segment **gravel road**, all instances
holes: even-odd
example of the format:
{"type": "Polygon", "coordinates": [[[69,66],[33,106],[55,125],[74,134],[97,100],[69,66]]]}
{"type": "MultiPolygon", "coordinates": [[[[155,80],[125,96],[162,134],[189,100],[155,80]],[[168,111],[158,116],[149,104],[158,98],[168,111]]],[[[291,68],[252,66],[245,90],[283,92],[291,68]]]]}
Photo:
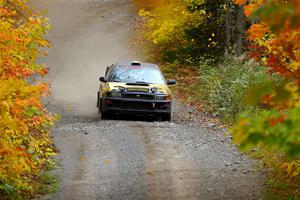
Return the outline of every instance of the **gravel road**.
{"type": "Polygon", "coordinates": [[[185,122],[189,115],[187,106],[175,103],[174,122],[151,122],[151,120],[122,117],[115,120],[101,121],[97,115],[96,104],[96,92],[99,84],[98,77],[103,74],[106,66],[119,60],[128,61],[137,59],[131,52],[128,40],[136,17],[133,6],[129,0],[44,0],[33,3],[41,9],[48,9],[48,16],[53,27],[49,37],[53,45],[45,61],[50,68],[49,80],[52,86],[53,95],[48,103],[51,110],[61,115],[61,120],[53,130],[53,137],[56,145],[60,152],[57,157],[63,166],[56,171],[61,180],[60,189],[56,194],[41,197],[41,199],[92,200],[110,199],[117,200],[196,200],[229,199],[244,200],[261,199],[260,191],[262,187],[262,176],[261,172],[256,172],[253,161],[246,156],[239,153],[231,143],[231,137],[225,134],[225,130],[211,130],[212,126],[196,124],[200,116],[190,123],[185,122]]]}

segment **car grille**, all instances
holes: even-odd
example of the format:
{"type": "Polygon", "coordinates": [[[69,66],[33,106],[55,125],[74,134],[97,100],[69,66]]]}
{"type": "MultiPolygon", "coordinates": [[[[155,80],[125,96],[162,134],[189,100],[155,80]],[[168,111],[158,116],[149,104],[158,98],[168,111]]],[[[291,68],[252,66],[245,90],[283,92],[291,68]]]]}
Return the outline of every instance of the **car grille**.
{"type": "Polygon", "coordinates": [[[122,107],[124,109],[128,109],[143,110],[149,110],[153,109],[153,104],[148,102],[123,102],[122,107]]]}
{"type": "Polygon", "coordinates": [[[129,101],[116,100],[112,100],[110,104],[107,104],[107,107],[117,108],[126,110],[139,111],[148,110],[146,111],[161,110],[166,110],[164,111],[170,110],[171,103],[169,102],[149,102],[133,101],[127,100],[129,101]]]}
{"type": "Polygon", "coordinates": [[[145,99],[150,100],[154,99],[154,95],[144,94],[123,94],[122,98],[123,96],[123,98],[138,99],[145,99]]]}

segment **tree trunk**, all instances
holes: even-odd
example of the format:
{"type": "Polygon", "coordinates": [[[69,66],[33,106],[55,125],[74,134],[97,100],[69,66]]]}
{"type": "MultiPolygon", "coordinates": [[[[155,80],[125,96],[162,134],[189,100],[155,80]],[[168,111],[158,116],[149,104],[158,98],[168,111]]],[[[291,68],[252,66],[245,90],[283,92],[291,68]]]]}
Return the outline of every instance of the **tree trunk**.
{"type": "Polygon", "coordinates": [[[232,26],[232,2],[231,0],[227,0],[226,6],[227,4],[227,10],[225,20],[226,39],[226,45],[225,52],[225,56],[228,56],[230,51],[231,43],[231,35],[233,27],[232,26]]]}
{"type": "Polygon", "coordinates": [[[237,32],[236,49],[236,55],[239,56],[243,54],[244,44],[245,31],[246,19],[244,12],[244,10],[243,6],[239,6],[238,9],[236,25],[237,32]]]}

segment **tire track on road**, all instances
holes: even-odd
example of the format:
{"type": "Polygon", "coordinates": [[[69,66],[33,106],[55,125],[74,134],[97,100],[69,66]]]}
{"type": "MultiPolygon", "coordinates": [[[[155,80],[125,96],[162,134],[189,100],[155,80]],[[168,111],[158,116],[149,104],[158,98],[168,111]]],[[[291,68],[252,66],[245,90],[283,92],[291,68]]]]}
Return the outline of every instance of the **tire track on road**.
{"type": "Polygon", "coordinates": [[[164,143],[164,140],[160,140],[158,144],[154,141],[157,134],[164,134],[164,129],[146,126],[140,124],[131,126],[132,132],[139,137],[143,143],[145,148],[145,180],[147,184],[149,193],[149,199],[153,199],[158,200],[162,199],[169,200],[179,200],[200,199],[200,193],[197,193],[197,189],[200,185],[195,185],[195,177],[199,177],[200,171],[191,160],[188,159],[175,145],[164,143]]]}

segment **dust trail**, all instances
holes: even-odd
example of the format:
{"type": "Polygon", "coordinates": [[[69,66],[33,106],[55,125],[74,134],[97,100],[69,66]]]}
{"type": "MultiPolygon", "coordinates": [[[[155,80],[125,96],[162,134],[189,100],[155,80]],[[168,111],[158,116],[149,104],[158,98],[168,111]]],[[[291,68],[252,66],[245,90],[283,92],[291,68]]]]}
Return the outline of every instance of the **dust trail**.
{"type": "Polygon", "coordinates": [[[99,78],[104,72],[107,66],[118,61],[129,61],[135,58],[130,52],[130,48],[128,48],[127,39],[129,35],[130,24],[134,19],[134,14],[129,12],[124,12],[124,8],[130,10],[132,5],[127,1],[106,0],[104,7],[104,1],[93,1],[75,0],[71,1],[59,0],[46,0],[44,1],[35,2],[35,6],[43,9],[47,9],[47,16],[50,20],[52,28],[48,37],[53,46],[49,51],[49,55],[45,61],[50,70],[48,79],[51,83],[52,99],[55,105],[65,110],[73,111],[74,115],[92,117],[97,115],[96,102],[96,96],[99,84],[99,78]]]}

